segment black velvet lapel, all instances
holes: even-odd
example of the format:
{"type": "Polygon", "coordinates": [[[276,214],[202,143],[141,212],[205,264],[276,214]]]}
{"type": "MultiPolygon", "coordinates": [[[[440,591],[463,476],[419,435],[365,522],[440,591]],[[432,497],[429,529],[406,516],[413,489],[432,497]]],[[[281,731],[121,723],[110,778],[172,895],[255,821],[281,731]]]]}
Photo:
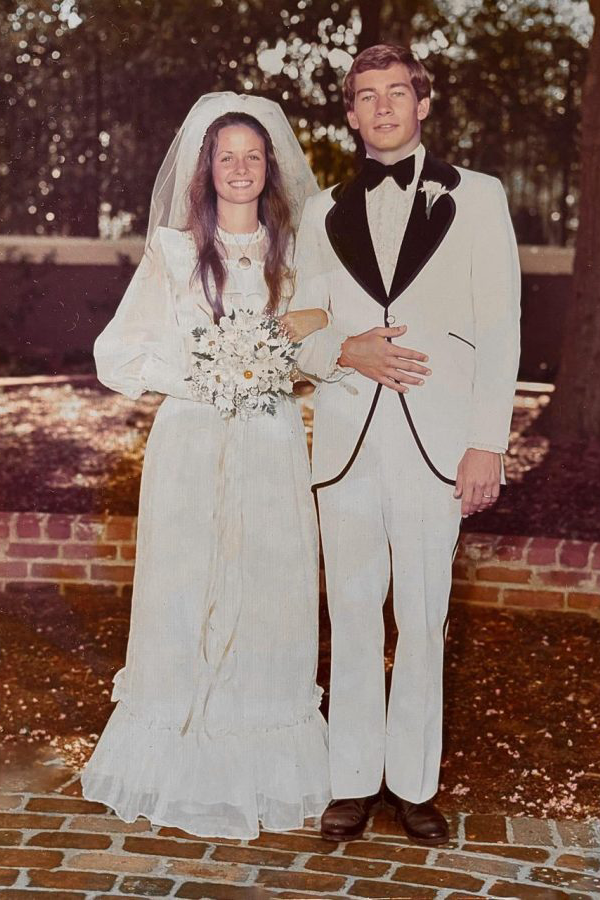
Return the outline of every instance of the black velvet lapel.
{"type": "Polygon", "coordinates": [[[359,178],[355,178],[338,186],[334,191],[333,196],[336,202],[326,217],[326,229],[331,244],[338,258],[352,276],[371,297],[383,306],[387,305],[387,295],[377,261],[369,229],[366,211],[366,192],[364,186],[359,178]]]}
{"type": "Polygon", "coordinates": [[[437,199],[433,206],[430,219],[426,217],[426,196],[420,189],[424,180],[437,181],[449,190],[455,188],[461,179],[458,171],[449,164],[437,160],[427,153],[396,266],[389,297],[385,290],[372,242],[366,212],[366,192],[359,176],[339,186],[334,190],[333,197],[336,202],[326,217],[326,230],[333,249],[342,263],[352,276],[371,297],[386,308],[413,280],[437,249],[452,223],[456,209],[453,198],[447,193],[437,199]]]}
{"type": "Polygon", "coordinates": [[[437,160],[428,153],[426,154],[413,205],[404,236],[390,290],[389,303],[393,302],[408,286],[431,258],[443,240],[454,218],[456,211],[455,202],[451,194],[443,194],[433,203],[430,218],[426,218],[426,195],[421,189],[423,181],[437,181],[450,191],[456,187],[460,181],[460,174],[454,167],[445,162],[437,160]]]}

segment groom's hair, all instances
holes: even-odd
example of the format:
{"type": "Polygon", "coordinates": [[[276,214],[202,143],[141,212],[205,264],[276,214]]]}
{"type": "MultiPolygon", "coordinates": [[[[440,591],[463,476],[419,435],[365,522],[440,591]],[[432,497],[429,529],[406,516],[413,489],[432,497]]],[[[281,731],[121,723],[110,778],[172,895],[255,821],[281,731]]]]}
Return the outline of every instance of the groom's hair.
{"type": "Polygon", "coordinates": [[[378,44],[363,50],[354,60],[343,81],[343,98],[345,109],[350,112],[354,107],[355,93],[355,78],[357,74],[370,70],[384,70],[398,63],[403,64],[408,70],[412,86],[415,91],[418,100],[431,96],[431,82],[429,74],[421,62],[414,56],[410,50],[398,45],[386,44],[378,44]]]}

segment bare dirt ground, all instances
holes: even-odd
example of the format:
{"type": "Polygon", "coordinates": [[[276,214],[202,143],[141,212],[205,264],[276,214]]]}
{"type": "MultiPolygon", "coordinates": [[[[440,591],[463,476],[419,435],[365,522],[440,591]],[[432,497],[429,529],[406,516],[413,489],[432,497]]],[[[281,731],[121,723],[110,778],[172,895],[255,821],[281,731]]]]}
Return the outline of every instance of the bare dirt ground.
{"type": "MultiPolygon", "coordinates": [[[[77,513],[110,511],[115,514],[136,514],[140,478],[146,439],[161,398],[151,393],[134,402],[93,382],[85,385],[71,384],[5,387],[0,393],[0,510],[77,513]]],[[[510,447],[505,462],[508,483],[497,506],[489,512],[472,517],[465,524],[465,530],[600,540],[600,445],[552,444],[536,428],[536,422],[552,394],[521,393],[516,397],[510,447]]],[[[312,419],[309,397],[303,410],[309,439],[312,419]]]]}
{"type": "MultiPolygon", "coordinates": [[[[600,662],[600,621],[578,614],[500,611],[455,603],[451,617],[446,660],[445,691],[445,743],[440,801],[446,811],[579,819],[600,814],[598,750],[600,726],[600,683],[597,678],[600,662]]],[[[0,653],[0,754],[14,764],[14,755],[48,751],[76,771],[89,756],[112,708],[110,697],[112,676],[123,664],[129,623],[129,601],[95,595],[82,586],[66,597],[48,593],[0,595],[0,631],[3,637],[0,653]]],[[[322,603],[319,683],[324,686],[326,711],[330,648],[329,623],[322,603]]],[[[388,603],[386,657],[388,673],[392,666],[395,632],[388,603]]]]}

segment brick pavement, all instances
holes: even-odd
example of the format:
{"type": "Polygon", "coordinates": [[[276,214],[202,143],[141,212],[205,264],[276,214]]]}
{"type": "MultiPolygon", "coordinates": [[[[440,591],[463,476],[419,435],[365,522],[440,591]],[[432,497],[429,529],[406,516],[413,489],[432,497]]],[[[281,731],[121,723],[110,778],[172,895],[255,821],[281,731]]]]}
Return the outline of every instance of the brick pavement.
{"type": "Polygon", "coordinates": [[[546,900],[593,898],[600,897],[600,822],[557,821],[459,813],[452,818],[450,845],[435,850],[410,845],[386,808],[377,810],[364,840],[338,845],[322,842],[315,827],[284,835],[265,833],[252,842],[197,839],[176,829],[152,827],[142,818],[128,826],[99,804],[81,800],[76,780],[60,792],[0,794],[0,898],[63,900],[125,896],[132,898],[169,897],[261,900],[268,897],[295,898],[409,898],[466,900],[469,896],[546,900]]]}

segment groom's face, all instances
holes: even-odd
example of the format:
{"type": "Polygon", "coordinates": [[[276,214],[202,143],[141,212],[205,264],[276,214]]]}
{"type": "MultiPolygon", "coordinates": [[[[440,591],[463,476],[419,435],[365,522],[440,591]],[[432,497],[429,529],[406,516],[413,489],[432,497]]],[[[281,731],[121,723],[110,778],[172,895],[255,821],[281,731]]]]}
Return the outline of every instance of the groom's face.
{"type": "Polygon", "coordinates": [[[357,73],[355,77],[355,92],[353,109],[348,112],[348,120],[351,127],[359,131],[368,153],[386,164],[394,161],[393,156],[400,158],[415,148],[420,140],[420,123],[429,113],[429,97],[419,101],[412,85],[408,69],[400,62],[385,69],[375,69],[357,73]]]}

